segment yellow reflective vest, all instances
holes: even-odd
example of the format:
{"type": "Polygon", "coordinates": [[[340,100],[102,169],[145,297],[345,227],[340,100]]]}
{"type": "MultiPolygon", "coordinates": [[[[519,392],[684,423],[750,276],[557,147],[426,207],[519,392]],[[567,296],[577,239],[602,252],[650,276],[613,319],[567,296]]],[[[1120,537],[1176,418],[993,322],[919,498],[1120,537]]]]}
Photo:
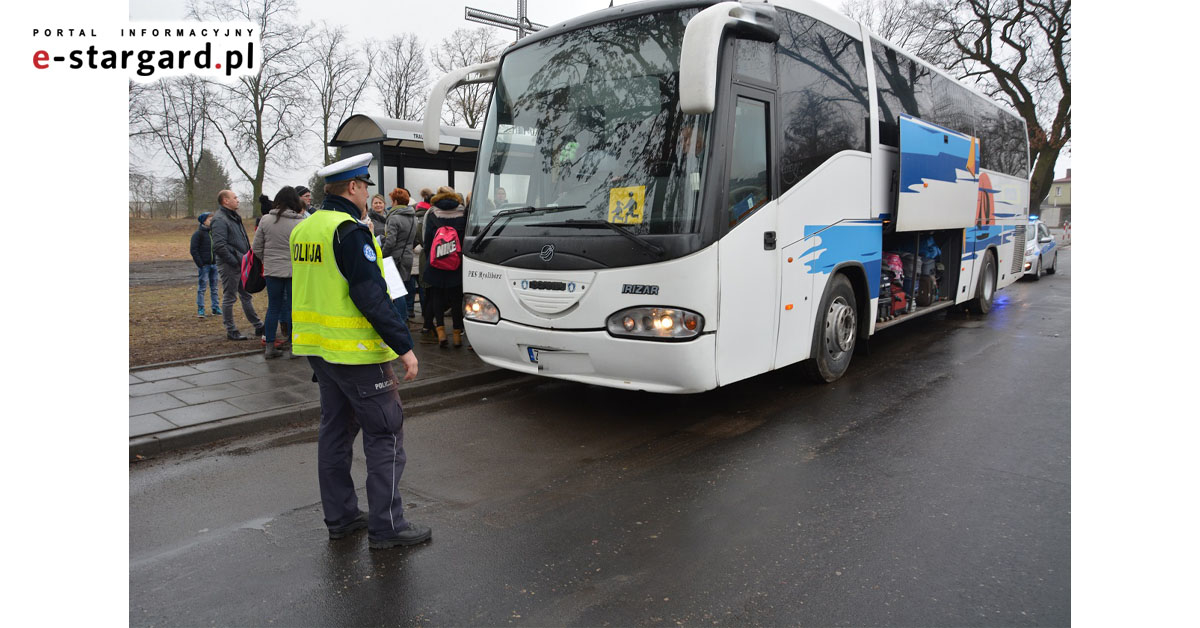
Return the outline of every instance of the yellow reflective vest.
{"type": "MultiPolygon", "coordinates": [[[[318,356],[330,363],[345,364],[378,364],[397,359],[397,354],[382,339],[349,297],[349,284],[338,268],[333,251],[334,238],[338,225],[354,220],[343,211],[321,210],[301,221],[289,235],[292,269],[292,354],[318,356]]],[[[377,263],[383,276],[383,257],[377,242],[372,238],[377,263]]]]}

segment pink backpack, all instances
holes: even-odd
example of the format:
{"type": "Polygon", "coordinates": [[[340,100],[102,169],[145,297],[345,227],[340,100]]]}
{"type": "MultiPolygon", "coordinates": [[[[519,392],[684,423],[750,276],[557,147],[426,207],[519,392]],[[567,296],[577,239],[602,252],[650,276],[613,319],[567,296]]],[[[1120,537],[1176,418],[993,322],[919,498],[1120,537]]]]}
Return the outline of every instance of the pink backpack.
{"type": "Polygon", "coordinates": [[[451,271],[458,270],[461,265],[461,243],[457,232],[452,226],[440,226],[435,233],[430,250],[430,267],[451,271]]]}

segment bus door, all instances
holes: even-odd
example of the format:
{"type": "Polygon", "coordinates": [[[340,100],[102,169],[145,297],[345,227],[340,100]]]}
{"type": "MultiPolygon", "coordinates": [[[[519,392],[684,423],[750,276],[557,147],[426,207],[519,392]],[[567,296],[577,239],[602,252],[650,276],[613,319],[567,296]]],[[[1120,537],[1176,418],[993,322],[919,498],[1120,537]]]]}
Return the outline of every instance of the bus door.
{"type": "Polygon", "coordinates": [[[728,231],[719,242],[720,308],[716,358],[718,383],[724,385],[773,369],[778,321],[779,261],[776,239],[777,213],[771,201],[775,177],[771,158],[772,138],[773,95],[767,91],[736,84],[732,90],[726,132],[729,140],[726,144],[725,192],[713,209],[728,223],[728,231]]]}

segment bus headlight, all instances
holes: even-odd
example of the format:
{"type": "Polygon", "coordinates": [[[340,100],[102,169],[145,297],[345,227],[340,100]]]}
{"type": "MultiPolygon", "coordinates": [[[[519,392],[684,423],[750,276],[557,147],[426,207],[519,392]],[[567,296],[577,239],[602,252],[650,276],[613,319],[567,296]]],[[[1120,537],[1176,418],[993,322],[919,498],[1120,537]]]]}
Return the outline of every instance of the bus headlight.
{"type": "Polygon", "coordinates": [[[500,318],[498,308],[488,299],[481,296],[467,293],[469,294],[464,294],[463,305],[463,315],[465,319],[480,322],[495,324],[499,322],[500,318]]]}
{"type": "Polygon", "coordinates": [[[700,314],[683,309],[660,307],[638,307],[619,311],[610,316],[607,321],[607,330],[612,336],[657,340],[687,340],[698,336],[704,328],[704,319],[700,314]]]}

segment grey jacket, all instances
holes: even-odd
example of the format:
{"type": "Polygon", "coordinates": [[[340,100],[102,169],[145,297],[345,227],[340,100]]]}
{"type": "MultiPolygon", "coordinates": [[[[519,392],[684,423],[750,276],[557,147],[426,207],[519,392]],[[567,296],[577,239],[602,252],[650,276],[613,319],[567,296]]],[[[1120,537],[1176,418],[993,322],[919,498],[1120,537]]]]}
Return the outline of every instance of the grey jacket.
{"type": "Polygon", "coordinates": [[[219,265],[240,269],[241,258],[250,249],[250,242],[239,214],[224,207],[219,207],[215,213],[215,217],[211,226],[212,243],[216,261],[219,265]]]}
{"type": "Polygon", "coordinates": [[[383,238],[381,248],[383,254],[392,258],[403,280],[407,281],[411,278],[414,255],[414,243],[417,237],[416,218],[415,210],[408,206],[396,206],[387,215],[385,232],[383,238]]]}
{"type": "Polygon", "coordinates": [[[263,260],[263,276],[281,278],[291,278],[292,273],[289,237],[292,231],[303,218],[305,214],[298,214],[288,210],[275,210],[263,218],[254,236],[253,248],[256,256],[263,260]]]}

